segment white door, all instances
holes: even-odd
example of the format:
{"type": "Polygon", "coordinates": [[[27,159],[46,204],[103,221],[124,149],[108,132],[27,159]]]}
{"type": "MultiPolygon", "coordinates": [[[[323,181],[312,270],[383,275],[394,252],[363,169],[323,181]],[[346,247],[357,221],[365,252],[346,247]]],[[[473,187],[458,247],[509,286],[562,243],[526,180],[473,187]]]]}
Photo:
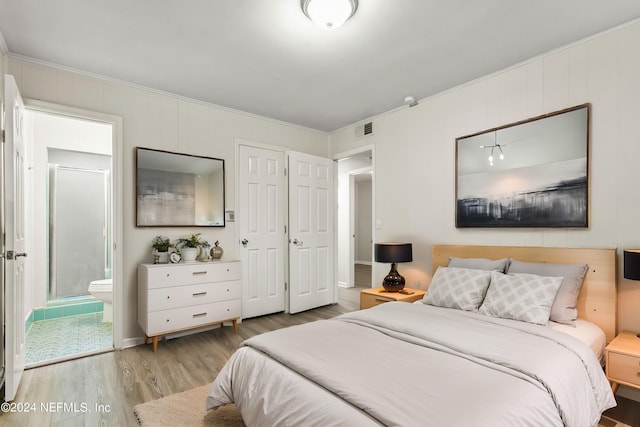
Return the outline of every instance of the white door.
{"type": "Polygon", "coordinates": [[[329,159],[291,151],[289,155],[289,214],[290,310],[290,314],[333,303],[335,290],[333,269],[334,211],[333,162],[329,159]]]}
{"type": "Polygon", "coordinates": [[[5,142],[3,146],[3,166],[4,186],[3,191],[4,209],[4,229],[2,233],[5,237],[3,255],[6,300],[5,323],[6,343],[5,400],[10,401],[15,398],[25,364],[25,320],[24,309],[25,235],[24,189],[25,168],[23,132],[24,105],[13,76],[5,75],[5,142]]]}
{"type": "Polygon", "coordinates": [[[240,145],[238,162],[239,188],[239,207],[236,217],[238,224],[239,248],[238,252],[242,261],[243,271],[243,291],[242,318],[248,318],[283,311],[285,303],[285,256],[286,252],[285,227],[285,192],[286,188],[285,169],[285,157],[283,152],[240,145]]]}

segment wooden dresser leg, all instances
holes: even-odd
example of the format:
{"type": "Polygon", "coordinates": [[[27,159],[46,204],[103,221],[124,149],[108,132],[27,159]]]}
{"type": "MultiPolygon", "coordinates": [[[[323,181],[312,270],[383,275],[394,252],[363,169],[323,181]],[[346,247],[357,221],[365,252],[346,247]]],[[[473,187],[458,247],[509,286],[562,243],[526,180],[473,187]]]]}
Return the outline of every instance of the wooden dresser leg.
{"type": "Polygon", "coordinates": [[[237,335],[237,319],[233,319],[232,322],[233,327],[235,335],[236,333],[237,335]]]}
{"type": "Polygon", "coordinates": [[[617,391],[619,387],[619,384],[615,382],[611,382],[611,386],[613,394],[614,394],[614,396],[617,391]]]}
{"type": "Polygon", "coordinates": [[[153,339],[153,352],[155,352],[157,351],[158,341],[159,336],[154,336],[153,339]]]}

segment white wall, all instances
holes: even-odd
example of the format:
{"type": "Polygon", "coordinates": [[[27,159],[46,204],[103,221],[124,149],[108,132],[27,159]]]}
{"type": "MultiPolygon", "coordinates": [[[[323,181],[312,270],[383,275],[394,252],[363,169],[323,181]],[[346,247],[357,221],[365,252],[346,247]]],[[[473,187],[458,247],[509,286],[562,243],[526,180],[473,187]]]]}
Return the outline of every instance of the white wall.
{"type": "Polygon", "coordinates": [[[372,263],[372,180],[356,182],[356,197],[355,228],[356,232],[355,249],[356,249],[355,258],[355,262],[372,263]]]}
{"type": "MultiPolygon", "coordinates": [[[[375,144],[376,200],[375,218],[381,221],[382,228],[376,231],[376,240],[413,241],[413,263],[400,265],[399,269],[411,287],[426,288],[431,278],[431,245],[436,244],[472,244],[618,248],[618,329],[640,330],[640,283],[622,279],[622,252],[623,248],[640,247],[640,193],[637,189],[637,166],[640,152],[640,21],[596,37],[423,100],[414,108],[403,107],[373,118],[374,135],[358,140],[354,138],[353,125],[335,132],[330,137],[331,153],[345,152],[366,144],[375,144]],[[588,229],[456,229],[454,225],[455,193],[455,138],[586,102],[592,103],[590,167],[590,225],[588,229]]],[[[380,281],[388,269],[387,265],[375,264],[375,275],[380,281]]]]}
{"type": "Polygon", "coordinates": [[[200,232],[211,242],[218,240],[225,251],[225,257],[235,258],[234,222],[223,228],[135,228],[134,147],[139,146],[221,158],[225,159],[226,179],[226,210],[235,210],[235,140],[240,139],[284,147],[307,153],[326,157],[328,153],[326,133],[316,131],[211,105],[207,105],[169,95],[20,60],[8,58],[8,72],[15,77],[23,97],[45,101],[123,117],[123,129],[124,187],[116,190],[124,193],[124,241],[119,246],[124,251],[124,339],[141,337],[142,333],[137,323],[137,283],[136,270],[138,262],[152,262],[150,245],[153,237],[161,233],[173,239],[191,232],[200,232]]]}

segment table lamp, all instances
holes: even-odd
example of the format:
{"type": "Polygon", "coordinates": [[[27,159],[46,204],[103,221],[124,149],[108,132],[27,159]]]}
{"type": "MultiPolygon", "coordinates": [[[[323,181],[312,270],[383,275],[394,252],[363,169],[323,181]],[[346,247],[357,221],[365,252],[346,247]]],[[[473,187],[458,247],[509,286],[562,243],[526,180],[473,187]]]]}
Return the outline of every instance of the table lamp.
{"type": "MultiPolygon", "coordinates": [[[[624,250],[624,278],[631,280],[640,280],[640,249],[630,249],[628,250],[624,250]]],[[[640,338],[640,332],[636,337],[640,338]]]]}
{"type": "Polygon", "coordinates": [[[384,279],[382,284],[385,290],[389,292],[399,292],[404,288],[405,282],[404,277],[399,274],[396,267],[396,263],[407,262],[412,262],[412,243],[375,243],[375,262],[391,263],[391,269],[387,276],[384,279]]]}

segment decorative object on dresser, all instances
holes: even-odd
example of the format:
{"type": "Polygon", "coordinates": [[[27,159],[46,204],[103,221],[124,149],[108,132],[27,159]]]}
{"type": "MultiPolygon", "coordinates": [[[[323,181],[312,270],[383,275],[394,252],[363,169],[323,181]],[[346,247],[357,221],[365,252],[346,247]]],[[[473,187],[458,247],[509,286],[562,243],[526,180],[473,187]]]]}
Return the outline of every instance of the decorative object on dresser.
{"type": "Polygon", "coordinates": [[[167,334],[215,324],[221,324],[228,321],[232,322],[235,331],[237,331],[237,321],[241,316],[241,264],[237,259],[212,263],[170,264],[139,264],[138,269],[138,322],[145,333],[145,343],[152,337],[154,353],[156,351],[159,337],[167,334]]]}
{"type": "Polygon", "coordinates": [[[194,262],[202,251],[211,246],[207,240],[200,237],[201,233],[189,233],[188,237],[184,237],[177,239],[176,248],[180,253],[183,262],[194,262]]]}
{"type": "Polygon", "coordinates": [[[634,332],[622,331],[606,348],[606,374],[608,379],[612,382],[612,387],[615,394],[619,385],[620,384],[635,388],[640,389],[640,341],[634,332]]]}
{"type": "Polygon", "coordinates": [[[376,287],[378,288],[365,289],[360,292],[360,309],[366,309],[383,303],[392,301],[413,302],[420,300],[424,297],[426,291],[405,288],[400,292],[391,292],[387,291],[382,287],[376,287]]]}
{"type": "Polygon", "coordinates": [[[158,263],[165,264],[169,262],[169,250],[173,245],[168,237],[160,235],[153,238],[152,244],[154,259],[154,263],[158,263]]]}
{"type": "Polygon", "coordinates": [[[387,276],[384,279],[382,284],[385,290],[389,292],[396,292],[400,291],[404,288],[405,282],[404,277],[399,274],[396,267],[396,263],[408,262],[412,262],[412,243],[375,243],[375,261],[383,263],[391,263],[391,269],[387,276]]]}
{"type": "Polygon", "coordinates": [[[461,137],[456,139],[456,227],[588,227],[588,159],[590,104],[584,104],[461,137]],[[494,162],[494,155],[499,155],[501,160],[494,162]]]}
{"type": "Polygon", "coordinates": [[[212,259],[218,260],[222,258],[224,252],[223,248],[219,246],[219,241],[216,240],[213,247],[211,247],[210,251],[210,255],[212,259]]]}

